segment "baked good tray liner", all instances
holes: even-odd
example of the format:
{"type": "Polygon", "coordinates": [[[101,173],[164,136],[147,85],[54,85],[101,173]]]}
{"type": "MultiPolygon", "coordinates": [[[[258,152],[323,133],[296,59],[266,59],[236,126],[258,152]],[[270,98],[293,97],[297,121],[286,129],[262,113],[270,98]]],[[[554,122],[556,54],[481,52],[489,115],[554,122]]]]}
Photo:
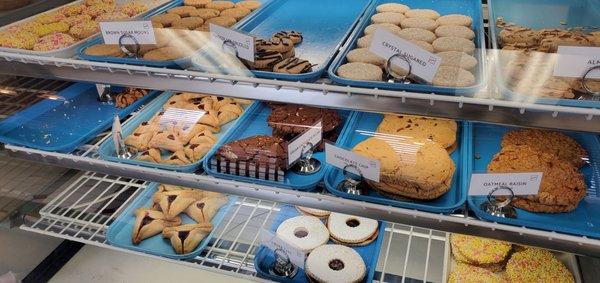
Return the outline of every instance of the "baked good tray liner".
{"type": "MultiPolygon", "coordinates": [[[[187,259],[195,257],[200,254],[212,239],[216,230],[238,197],[230,196],[228,203],[222,206],[210,221],[213,227],[211,232],[199,244],[192,252],[185,254],[176,254],[172,247],[169,239],[163,238],[161,233],[141,241],[137,246],[132,243],[132,233],[135,222],[135,210],[139,208],[149,208],[153,205],[152,197],[159,185],[158,183],[152,183],[147,187],[141,193],[112,223],[109,227],[106,233],[106,238],[109,244],[119,247],[140,252],[171,258],[176,259],[187,259]]],[[[195,221],[182,212],[179,216],[182,220],[181,224],[195,224],[195,221]]]]}
{"type": "MultiPolygon", "coordinates": [[[[257,251],[254,260],[254,265],[260,277],[280,282],[309,282],[302,266],[298,268],[298,272],[293,278],[284,278],[272,275],[269,273],[269,269],[275,261],[275,256],[273,251],[261,245],[257,251]]],[[[378,221],[379,223],[377,239],[368,245],[360,247],[350,247],[360,254],[367,268],[365,277],[362,282],[371,282],[373,280],[381,246],[384,238],[385,232],[386,222],[378,221]]],[[[294,206],[288,205],[283,205],[273,222],[269,230],[274,234],[281,223],[290,218],[302,215],[294,206]]],[[[331,239],[327,244],[332,244],[331,239]]]]}
{"type": "MultiPolygon", "coordinates": [[[[103,103],[98,100],[98,93],[94,84],[76,83],[63,90],[12,115],[0,122],[0,142],[33,148],[46,151],[53,151],[67,153],[73,151],[79,146],[91,140],[104,131],[110,128],[115,115],[124,118],[158,95],[160,91],[150,91],[144,96],[125,108],[118,108],[113,104],[103,103]]],[[[123,88],[113,87],[114,91],[119,91],[123,88]]]]}

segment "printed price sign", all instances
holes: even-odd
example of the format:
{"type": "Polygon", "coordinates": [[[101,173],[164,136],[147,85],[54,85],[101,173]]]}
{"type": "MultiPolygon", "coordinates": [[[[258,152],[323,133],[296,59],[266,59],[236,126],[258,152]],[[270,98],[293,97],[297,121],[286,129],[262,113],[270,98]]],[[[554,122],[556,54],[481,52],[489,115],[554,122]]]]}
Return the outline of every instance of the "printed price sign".
{"type": "MultiPolygon", "coordinates": [[[[565,46],[558,46],[557,59],[554,69],[553,76],[582,78],[586,71],[595,66],[600,65],[600,47],[587,47],[565,46]]],[[[600,79],[600,71],[591,71],[587,77],[593,79],[600,79]]]]}
{"type": "Polygon", "coordinates": [[[316,145],[321,142],[322,138],[322,122],[320,121],[311,127],[304,133],[296,138],[288,144],[288,166],[292,165],[301,158],[303,151],[311,150],[316,145]],[[306,147],[312,144],[313,145],[309,148],[306,147]]]}
{"type": "Polygon", "coordinates": [[[166,110],[159,120],[159,125],[162,130],[166,129],[172,125],[176,125],[181,128],[191,130],[194,125],[206,114],[206,111],[200,110],[191,110],[171,107],[166,110]]]}
{"type": "Polygon", "coordinates": [[[259,234],[260,242],[265,246],[270,249],[274,251],[279,250],[287,255],[291,263],[299,267],[303,268],[306,258],[306,254],[302,251],[282,240],[275,234],[265,229],[261,229],[259,234]]]}
{"type": "Polygon", "coordinates": [[[119,39],[124,35],[128,34],[134,37],[138,44],[156,44],[156,41],[151,21],[128,21],[124,22],[100,22],[100,27],[103,39],[105,44],[119,44],[119,39]]]}
{"type": "Polygon", "coordinates": [[[340,148],[328,143],[325,144],[326,158],[326,162],[331,165],[338,168],[343,169],[348,165],[353,165],[360,169],[360,173],[362,174],[362,177],[376,182],[379,182],[380,173],[381,169],[381,165],[379,161],[374,159],[368,158],[350,151],[340,148]]]}
{"type": "MultiPolygon", "coordinates": [[[[404,55],[410,61],[411,67],[411,73],[423,79],[428,82],[432,81],[441,63],[441,58],[438,56],[423,49],[419,46],[401,38],[390,32],[379,27],[375,32],[369,50],[378,56],[387,59],[396,54],[404,55]]],[[[393,58],[391,64],[407,69],[407,62],[400,58],[393,58]]]]}
{"type": "Polygon", "coordinates": [[[236,31],[217,25],[210,23],[211,42],[218,47],[222,47],[226,50],[228,50],[235,54],[240,58],[253,62],[254,62],[255,52],[254,47],[254,37],[245,34],[240,32],[236,31]]]}
{"type": "MultiPolygon", "coordinates": [[[[490,191],[499,186],[505,186],[511,189],[514,193],[514,195],[534,195],[538,193],[542,178],[543,172],[532,172],[530,173],[512,173],[482,174],[472,174],[469,190],[469,195],[488,195],[490,191]]],[[[509,193],[502,191],[496,191],[498,192],[509,193]]]]}

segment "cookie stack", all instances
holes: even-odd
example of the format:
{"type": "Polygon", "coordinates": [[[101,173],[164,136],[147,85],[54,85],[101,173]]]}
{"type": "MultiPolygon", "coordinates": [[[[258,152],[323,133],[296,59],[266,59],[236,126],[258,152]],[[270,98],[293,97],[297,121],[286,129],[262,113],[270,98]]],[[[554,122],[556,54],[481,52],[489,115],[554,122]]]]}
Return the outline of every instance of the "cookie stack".
{"type": "Polygon", "coordinates": [[[298,216],[285,220],[277,229],[276,233],[279,238],[293,246],[309,254],[305,261],[304,271],[311,282],[361,282],[366,274],[366,266],[361,256],[353,249],[347,246],[365,246],[377,239],[379,224],[377,220],[331,212],[325,225],[315,216],[298,216]],[[327,244],[329,240],[337,244],[327,244]]]}
{"type": "Polygon", "coordinates": [[[160,184],[157,192],[153,196],[153,204],[151,208],[138,208],[135,212],[135,221],[132,233],[132,244],[137,245],[146,239],[161,233],[163,237],[169,239],[174,250],[177,254],[184,254],[192,252],[207,235],[211,232],[213,228],[210,222],[219,209],[227,203],[228,199],[225,195],[218,193],[160,184]],[[181,224],[180,213],[184,213],[194,220],[197,224],[181,224]]]}
{"type": "MultiPolygon", "coordinates": [[[[372,53],[369,49],[375,30],[382,28],[394,33],[398,36],[409,41],[430,52],[435,53],[442,58],[441,65],[432,82],[434,86],[457,87],[466,87],[474,85],[476,81],[472,72],[479,63],[473,55],[476,48],[474,42],[475,34],[471,28],[472,19],[466,15],[454,14],[441,16],[438,12],[430,9],[411,9],[406,5],[395,3],[380,4],[376,9],[377,13],[371,17],[371,24],[364,29],[362,37],[358,39],[357,46],[346,55],[347,63],[338,68],[337,74],[342,77],[355,80],[362,80],[383,81],[384,75],[385,59],[372,53]]],[[[406,74],[407,70],[393,65],[394,72],[401,74],[406,74]]]]}
{"type": "Polygon", "coordinates": [[[125,108],[136,102],[138,100],[144,96],[148,94],[148,90],[135,88],[125,88],[124,90],[119,93],[114,97],[115,105],[118,108],[125,108]]]}
{"type": "Polygon", "coordinates": [[[582,173],[578,169],[586,164],[587,153],[575,140],[559,132],[531,129],[522,129],[508,132],[502,139],[502,150],[496,154],[488,165],[488,171],[494,173],[527,172],[542,172],[543,174],[539,191],[537,195],[525,196],[515,196],[512,202],[514,206],[531,212],[554,213],[569,212],[575,209],[586,194],[587,187],[582,173]]]}
{"type": "Polygon", "coordinates": [[[86,0],[79,4],[66,5],[54,11],[44,13],[36,17],[32,20],[9,27],[0,31],[0,47],[14,48],[38,51],[49,51],[68,47],[99,32],[99,22],[106,21],[124,20],[138,15],[148,10],[147,6],[141,3],[133,2],[121,5],[116,5],[114,0],[86,0]]]}
{"type": "Polygon", "coordinates": [[[289,74],[298,74],[312,71],[313,66],[309,61],[295,57],[295,46],[301,43],[303,39],[302,33],[295,31],[281,31],[274,34],[271,38],[266,40],[260,39],[255,39],[255,58],[254,62],[242,60],[248,67],[255,70],[289,74]]]}
{"type": "Polygon", "coordinates": [[[243,106],[252,102],[248,100],[225,98],[196,93],[181,93],[171,96],[163,107],[163,111],[158,113],[148,121],[142,122],[132,134],[125,138],[125,144],[140,153],[135,159],[147,162],[175,165],[185,165],[199,161],[218,140],[213,134],[220,132],[220,127],[238,118],[244,111],[243,106]]]}
{"type": "Polygon", "coordinates": [[[353,151],[367,157],[379,160],[381,164],[380,182],[367,181],[369,185],[381,194],[390,198],[404,200],[405,198],[427,200],[438,198],[447,192],[450,188],[456,167],[449,154],[456,146],[456,122],[449,120],[415,116],[386,114],[375,133],[367,133],[370,137],[354,146],[353,151]]]}
{"type": "MultiPolygon", "coordinates": [[[[579,30],[541,29],[537,30],[512,24],[506,24],[500,17],[496,22],[497,26],[501,28],[498,38],[503,51],[500,54],[507,63],[502,65],[505,79],[512,90],[520,94],[542,97],[572,99],[579,95],[587,93],[582,85],[581,79],[577,78],[555,77],[553,73],[558,46],[600,46],[600,32],[585,33],[579,30]]],[[[587,83],[592,90],[600,90],[600,80],[591,80],[587,83]]]]}
{"type": "Polygon", "coordinates": [[[531,247],[518,247],[506,242],[466,235],[452,234],[450,238],[452,255],[456,263],[448,278],[448,283],[471,282],[575,282],[572,273],[549,251],[531,247]]]}

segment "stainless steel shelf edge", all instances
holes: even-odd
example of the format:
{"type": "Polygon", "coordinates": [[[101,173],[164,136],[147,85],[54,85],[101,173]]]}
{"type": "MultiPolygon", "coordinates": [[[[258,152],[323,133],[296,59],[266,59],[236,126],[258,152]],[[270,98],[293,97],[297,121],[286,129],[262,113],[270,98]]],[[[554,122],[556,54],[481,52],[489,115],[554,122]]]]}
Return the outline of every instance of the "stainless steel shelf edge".
{"type": "Polygon", "coordinates": [[[110,162],[93,158],[43,151],[10,145],[5,146],[9,155],[14,157],[81,170],[98,172],[113,175],[198,188],[218,192],[267,200],[284,203],[307,206],[377,219],[414,226],[450,232],[468,234],[504,240],[517,243],[573,253],[600,257],[600,240],[584,237],[506,225],[457,216],[430,213],[345,199],[333,196],[258,185],[219,179],[208,176],[174,172],[110,162]]]}
{"type": "Polygon", "coordinates": [[[434,116],[502,124],[596,132],[600,132],[600,123],[597,123],[600,115],[600,109],[545,105],[474,97],[454,96],[382,90],[341,86],[327,83],[308,83],[271,80],[247,77],[202,73],[193,71],[84,61],[71,59],[52,58],[30,55],[0,52],[0,73],[78,81],[98,82],[166,90],[202,92],[227,96],[328,107],[380,112],[393,112],[434,116]]]}

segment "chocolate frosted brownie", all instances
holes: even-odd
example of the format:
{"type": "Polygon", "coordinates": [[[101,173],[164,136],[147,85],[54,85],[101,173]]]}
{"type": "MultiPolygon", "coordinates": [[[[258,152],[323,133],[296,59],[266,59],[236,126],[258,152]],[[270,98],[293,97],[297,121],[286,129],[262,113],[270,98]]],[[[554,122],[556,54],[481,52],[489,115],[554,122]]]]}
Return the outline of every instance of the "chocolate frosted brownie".
{"type": "Polygon", "coordinates": [[[287,148],[287,142],[283,139],[279,137],[265,136],[259,136],[261,135],[249,137],[241,140],[230,142],[220,147],[216,154],[217,157],[222,157],[231,162],[245,161],[260,164],[268,164],[271,169],[274,166],[282,170],[286,170],[287,148]]]}
{"type": "Polygon", "coordinates": [[[314,125],[320,120],[322,121],[323,133],[329,132],[335,129],[341,123],[341,119],[335,110],[301,106],[299,105],[283,105],[283,106],[272,107],[272,111],[268,118],[268,124],[272,127],[275,132],[287,134],[299,134],[304,132],[308,129],[306,128],[314,125]]]}

